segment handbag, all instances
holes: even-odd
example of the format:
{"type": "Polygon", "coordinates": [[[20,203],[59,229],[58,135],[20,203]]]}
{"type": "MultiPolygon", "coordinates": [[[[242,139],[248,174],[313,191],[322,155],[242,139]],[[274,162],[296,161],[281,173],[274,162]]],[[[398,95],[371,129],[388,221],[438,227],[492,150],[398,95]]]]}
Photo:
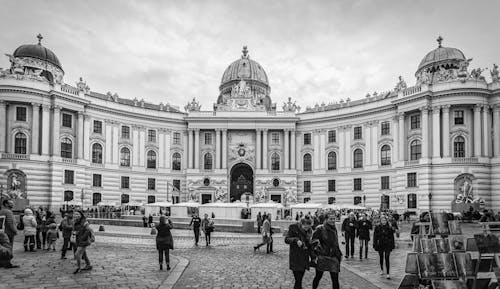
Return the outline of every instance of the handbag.
{"type": "Polygon", "coordinates": [[[70,242],[76,244],[76,234],[74,233],[73,232],[70,238],[70,242]]]}

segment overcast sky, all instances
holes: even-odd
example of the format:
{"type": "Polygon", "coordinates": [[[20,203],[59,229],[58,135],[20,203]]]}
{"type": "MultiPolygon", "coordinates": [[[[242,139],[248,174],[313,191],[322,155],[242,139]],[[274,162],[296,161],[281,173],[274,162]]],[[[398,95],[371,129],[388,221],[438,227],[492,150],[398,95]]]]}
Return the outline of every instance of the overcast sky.
{"type": "MultiPolygon", "coordinates": [[[[347,98],[356,99],[364,97],[367,92],[391,90],[401,74],[410,86],[415,83],[414,71],[427,52],[437,47],[436,39],[439,34],[444,38],[443,45],[461,49],[467,57],[474,58],[471,67],[489,68],[494,63],[500,63],[500,1],[417,1],[413,0],[377,1],[332,1],[285,1],[281,0],[241,1],[237,0],[155,1],[94,0],[90,1],[14,1],[0,0],[0,53],[11,53],[21,44],[36,43],[36,34],[41,33],[44,37],[42,43],[56,53],[65,71],[65,82],[73,85],[81,75],[93,91],[118,93],[122,97],[143,99],[155,103],[163,102],[182,107],[193,97],[199,98],[203,110],[211,110],[217,98],[221,76],[228,65],[240,57],[243,44],[248,46],[250,57],[260,63],[268,75],[271,88],[271,98],[281,108],[283,101],[290,97],[303,107],[347,98]]],[[[7,57],[0,57],[0,67],[8,67],[7,57]]]]}

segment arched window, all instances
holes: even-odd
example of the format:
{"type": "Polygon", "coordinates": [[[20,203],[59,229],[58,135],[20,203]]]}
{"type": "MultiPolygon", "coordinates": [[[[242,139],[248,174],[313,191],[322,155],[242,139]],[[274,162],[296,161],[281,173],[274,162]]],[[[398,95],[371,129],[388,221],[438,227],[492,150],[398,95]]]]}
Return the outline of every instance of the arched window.
{"type": "Polygon", "coordinates": [[[100,203],[102,199],[102,195],[99,193],[93,193],[92,203],[94,207],[95,206],[99,203],[100,203]]]}
{"type": "Polygon", "coordinates": [[[156,152],[151,150],[147,152],[147,168],[150,168],[155,169],[156,167],[156,152]]]}
{"type": "Polygon", "coordinates": [[[387,165],[391,165],[391,149],[389,145],[383,145],[381,149],[381,164],[382,166],[387,165]]]}
{"type": "Polygon", "coordinates": [[[120,166],[129,167],[130,165],[130,151],[128,148],[124,147],[120,150],[120,166]]]}
{"type": "Polygon", "coordinates": [[[274,171],[280,170],[280,157],[278,153],[273,153],[271,157],[271,170],[276,170],[274,171]]]}
{"type": "Polygon", "coordinates": [[[180,153],[174,153],[172,156],[172,170],[176,170],[177,171],[181,170],[181,157],[180,153]]]}
{"type": "Polygon", "coordinates": [[[97,163],[102,164],[102,159],[103,155],[102,151],[102,147],[100,144],[96,143],[95,142],[92,146],[92,163],[97,163]]]}
{"type": "Polygon", "coordinates": [[[61,141],[61,157],[64,158],[73,158],[72,149],[72,141],[68,138],[63,138],[61,141]]]}
{"type": "Polygon", "coordinates": [[[357,168],[362,168],[363,166],[363,153],[362,149],[359,148],[354,151],[353,156],[354,163],[353,164],[354,166],[352,167],[357,168]]]}
{"type": "Polygon", "coordinates": [[[454,143],[454,157],[458,158],[462,158],[465,157],[465,139],[461,136],[459,136],[455,138],[454,143]]]}
{"type": "Polygon", "coordinates": [[[204,169],[207,170],[211,170],[212,168],[213,161],[212,154],[208,153],[207,152],[204,156],[204,169]]]}
{"type": "Polygon", "coordinates": [[[15,135],[15,153],[18,154],[26,154],[27,152],[27,138],[25,134],[20,132],[15,135]]]}
{"type": "Polygon", "coordinates": [[[328,170],[336,170],[337,168],[337,158],[336,153],[332,151],[333,152],[329,152],[328,155],[327,160],[328,158],[328,170]]]}
{"type": "Polygon", "coordinates": [[[308,153],[304,155],[303,160],[303,171],[312,171],[312,161],[311,154],[308,153]]]}
{"type": "Polygon", "coordinates": [[[410,160],[417,160],[421,158],[421,144],[420,140],[415,140],[411,142],[410,147],[410,160]]]}

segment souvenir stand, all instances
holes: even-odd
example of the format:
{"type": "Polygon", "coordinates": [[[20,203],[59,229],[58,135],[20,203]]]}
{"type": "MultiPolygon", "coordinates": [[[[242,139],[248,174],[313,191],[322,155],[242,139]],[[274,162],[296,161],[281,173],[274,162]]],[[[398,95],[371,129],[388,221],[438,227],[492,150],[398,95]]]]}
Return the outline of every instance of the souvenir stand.
{"type": "Polygon", "coordinates": [[[198,214],[198,208],[200,204],[196,202],[184,202],[180,203],[172,204],[171,209],[171,216],[174,217],[183,217],[185,218],[190,217],[194,214],[198,214]]]}
{"type": "Polygon", "coordinates": [[[272,219],[276,219],[277,217],[283,215],[281,214],[283,207],[283,205],[279,203],[274,202],[270,201],[272,202],[263,203],[259,203],[251,204],[250,206],[252,219],[256,219],[258,214],[258,213],[265,214],[271,214],[272,219]]]}
{"type": "Polygon", "coordinates": [[[156,202],[154,203],[144,204],[145,210],[145,215],[148,216],[150,215],[157,216],[161,215],[162,212],[168,212],[167,216],[168,215],[170,214],[170,208],[173,204],[170,202],[156,202]]]}

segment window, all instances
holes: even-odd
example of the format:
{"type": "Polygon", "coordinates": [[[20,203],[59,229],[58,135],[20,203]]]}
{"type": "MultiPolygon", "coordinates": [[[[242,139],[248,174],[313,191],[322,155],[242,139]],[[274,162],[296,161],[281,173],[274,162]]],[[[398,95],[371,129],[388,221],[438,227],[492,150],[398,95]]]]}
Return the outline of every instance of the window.
{"type": "Polygon", "coordinates": [[[420,127],[420,115],[411,115],[410,118],[410,125],[411,129],[419,129],[420,127]]]}
{"type": "Polygon", "coordinates": [[[381,165],[383,166],[387,165],[391,165],[391,149],[389,145],[383,145],[381,149],[381,165]]]}
{"type": "Polygon", "coordinates": [[[129,203],[130,199],[129,195],[127,194],[122,194],[121,197],[121,204],[125,204],[129,203]]]}
{"type": "Polygon", "coordinates": [[[337,160],[336,153],[332,151],[328,153],[328,158],[327,156],[328,164],[328,170],[336,170],[337,168],[337,160]]]}
{"type": "Polygon", "coordinates": [[[336,191],[336,181],[334,180],[328,180],[328,190],[329,192],[333,192],[336,191]]]}
{"type": "Polygon", "coordinates": [[[331,130],[329,131],[328,132],[328,143],[335,143],[336,141],[336,132],[335,130],[331,130]]]}
{"type": "Polygon", "coordinates": [[[328,204],[334,204],[336,200],[335,201],[335,197],[328,197],[328,204]]]}
{"type": "Polygon", "coordinates": [[[102,187],[102,175],[100,174],[93,174],[93,187],[102,187]]]}
{"type": "Polygon", "coordinates": [[[92,146],[92,163],[97,163],[101,164],[102,162],[103,153],[102,152],[102,147],[100,144],[96,143],[95,142],[92,146]]]}
{"type": "Polygon", "coordinates": [[[130,139],[130,127],[126,126],[122,126],[121,131],[121,138],[124,139],[130,139]]]}
{"type": "Polygon", "coordinates": [[[61,141],[61,157],[64,158],[73,158],[72,149],[72,141],[68,138],[63,138],[61,141]]]}
{"type": "Polygon", "coordinates": [[[177,171],[181,170],[181,157],[180,153],[174,153],[172,156],[172,170],[176,170],[177,171]]]}
{"type": "Polygon", "coordinates": [[[280,133],[278,132],[272,132],[271,135],[271,140],[273,145],[279,145],[280,143],[280,133]]]}
{"type": "Polygon", "coordinates": [[[417,160],[421,158],[421,144],[420,140],[415,140],[411,142],[410,147],[410,160],[417,160]]]}
{"type": "Polygon", "coordinates": [[[304,199],[304,203],[308,203],[311,199],[310,197],[305,197],[304,199]]]}
{"type": "Polygon", "coordinates": [[[72,116],[71,114],[63,113],[62,116],[62,125],[63,127],[72,128],[72,116]]]}
{"type": "Polygon", "coordinates": [[[65,192],[64,190],[64,202],[69,202],[73,200],[74,199],[74,195],[73,191],[66,190],[65,192]]]}
{"type": "Polygon", "coordinates": [[[280,157],[278,153],[273,153],[271,157],[271,170],[277,171],[280,170],[280,157]]]}
{"type": "Polygon", "coordinates": [[[173,135],[173,144],[176,145],[180,145],[181,143],[181,134],[178,132],[174,132],[173,135]]]}
{"type": "Polygon", "coordinates": [[[362,203],[361,197],[359,196],[355,196],[353,200],[354,205],[358,205],[362,203]]]}
{"type": "Polygon", "coordinates": [[[147,201],[148,205],[150,203],[155,203],[155,196],[150,195],[147,197],[147,201]]]}
{"type": "Polygon", "coordinates": [[[205,145],[212,145],[212,133],[210,132],[205,132],[204,135],[204,141],[205,145]]]}
{"type": "Polygon", "coordinates": [[[355,150],[353,154],[354,158],[354,168],[362,168],[363,166],[363,153],[362,149],[359,149],[359,148],[355,150]]]}
{"type": "Polygon", "coordinates": [[[465,157],[465,139],[461,136],[459,136],[455,138],[454,143],[454,157],[458,158],[462,158],[465,157]]]}
{"type": "Polygon", "coordinates": [[[156,141],[156,131],[154,130],[148,130],[148,142],[151,142],[155,143],[156,141]]]}
{"type": "Polygon", "coordinates": [[[362,127],[360,126],[356,126],[358,127],[354,127],[354,140],[358,140],[362,139],[362,127]]]}
{"type": "Polygon", "coordinates": [[[156,152],[151,150],[147,152],[147,168],[155,169],[156,167],[156,152]]]}
{"type": "Polygon", "coordinates": [[[101,202],[102,198],[102,195],[99,193],[93,193],[92,200],[92,202],[93,206],[97,206],[97,204],[101,202]]]}
{"type": "Polygon", "coordinates": [[[204,169],[207,170],[211,170],[212,168],[213,161],[212,154],[208,153],[207,152],[204,156],[204,169]]]}
{"type": "Polygon", "coordinates": [[[27,138],[25,134],[20,132],[15,135],[15,153],[18,154],[26,154],[27,152],[27,138]]]}
{"type": "Polygon", "coordinates": [[[354,178],[353,181],[353,190],[356,191],[361,191],[362,189],[362,179],[360,178],[354,178]]]}
{"type": "Polygon", "coordinates": [[[304,155],[303,160],[303,171],[312,171],[312,161],[311,154],[308,153],[304,155]]]}
{"type": "Polygon", "coordinates": [[[407,206],[408,204],[408,209],[416,209],[417,207],[417,195],[415,193],[412,193],[408,194],[408,199],[407,206]]]}
{"type": "Polygon", "coordinates": [[[389,190],[390,188],[390,180],[389,176],[382,176],[381,179],[381,190],[389,190]]]}
{"type": "Polygon", "coordinates": [[[417,187],[417,174],[415,173],[408,173],[407,176],[407,187],[417,187]]]}
{"type": "Polygon", "coordinates": [[[27,111],[26,107],[16,107],[16,121],[21,121],[25,122],[27,119],[27,111]]]}
{"type": "Polygon", "coordinates": [[[74,184],[74,171],[72,170],[64,170],[64,184],[74,184]]]}
{"type": "Polygon", "coordinates": [[[147,181],[147,189],[150,190],[155,190],[156,188],[156,179],[154,178],[148,178],[147,181]]]}
{"type": "Polygon", "coordinates": [[[390,135],[390,122],[382,122],[381,125],[381,135],[390,135]]]}
{"type": "Polygon", "coordinates": [[[311,145],[311,133],[304,133],[303,137],[303,141],[304,145],[311,145]]]}
{"type": "Polygon", "coordinates": [[[456,110],[458,111],[454,111],[454,121],[455,125],[460,125],[464,124],[464,111],[462,110],[456,110]]]}
{"type": "Polygon", "coordinates": [[[177,179],[174,179],[173,182],[174,191],[179,192],[181,187],[181,181],[177,179]]]}
{"type": "Polygon", "coordinates": [[[130,187],[130,178],[127,176],[122,176],[121,179],[121,189],[129,189],[130,187]]]}
{"type": "Polygon", "coordinates": [[[130,151],[128,148],[124,147],[120,150],[120,166],[127,167],[131,166],[130,165],[130,151]]]}
{"type": "Polygon", "coordinates": [[[311,192],[311,181],[304,181],[304,193],[307,193],[311,192]]]}
{"type": "Polygon", "coordinates": [[[102,121],[94,120],[93,123],[93,132],[98,134],[102,134],[102,121]]]}

